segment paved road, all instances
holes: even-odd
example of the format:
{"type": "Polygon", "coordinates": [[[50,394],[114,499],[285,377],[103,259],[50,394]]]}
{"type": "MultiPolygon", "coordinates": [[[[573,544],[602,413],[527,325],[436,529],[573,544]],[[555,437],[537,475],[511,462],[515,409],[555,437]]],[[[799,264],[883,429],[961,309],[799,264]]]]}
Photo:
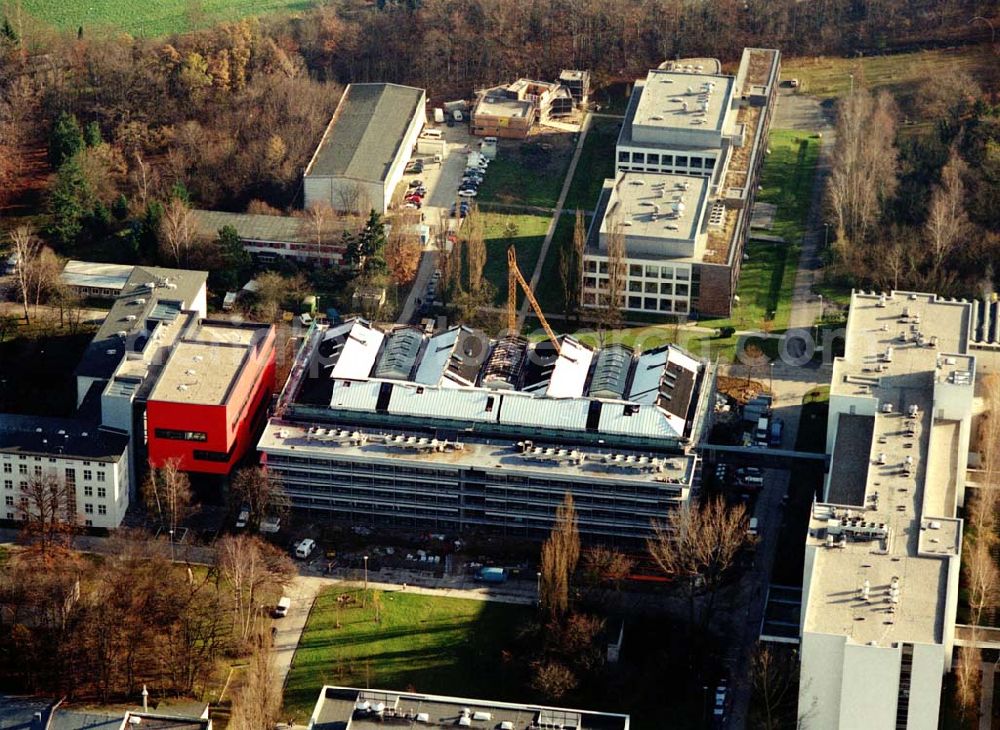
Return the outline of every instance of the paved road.
{"type": "MultiPolygon", "coordinates": [[[[555,212],[551,219],[544,239],[542,244],[536,265],[529,282],[532,291],[536,291],[550,245],[578,163],[591,122],[591,115],[588,113],[584,120],[574,153],[567,171],[559,197],[556,204],[555,212]]],[[[523,325],[530,303],[526,297],[519,311],[517,323],[519,328],[523,325]]]]}
{"type": "Polygon", "coordinates": [[[426,298],[427,289],[437,265],[438,251],[425,249],[422,253],[418,270],[415,276],[414,281],[396,323],[410,324],[419,307],[417,300],[426,298]]]}
{"type": "Polygon", "coordinates": [[[982,662],[981,668],[982,674],[980,705],[979,730],[991,730],[992,726],[993,701],[995,678],[996,665],[992,662],[982,662]]]}
{"type": "Polygon", "coordinates": [[[322,588],[331,583],[330,579],[314,576],[297,576],[284,592],[292,601],[287,617],[271,620],[276,631],[274,635],[273,656],[278,679],[283,688],[287,678],[295,652],[316,597],[322,588]]]}

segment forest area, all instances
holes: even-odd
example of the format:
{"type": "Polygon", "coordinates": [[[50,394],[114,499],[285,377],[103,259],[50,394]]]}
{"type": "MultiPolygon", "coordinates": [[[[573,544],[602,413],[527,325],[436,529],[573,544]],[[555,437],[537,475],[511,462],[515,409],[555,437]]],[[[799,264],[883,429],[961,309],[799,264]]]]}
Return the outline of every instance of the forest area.
{"type": "MultiPolygon", "coordinates": [[[[229,235],[180,253],[175,239],[164,244],[164,229],[174,230],[186,241],[185,206],[277,214],[301,208],[301,175],[347,82],[388,81],[426,87],[431,98],[468,97],[478,87],[521,75],[548,79],[566,67],[590,68],[598,88],[635,77],[668,57],[703,54],[734,62],[742,46],[778,47],[785,54],[852,54],[984,40],[985,25],[968,19],[997,11],[989,0],[856,3],[844,0],[814,2],[739,0],[694,4],[672,0],[633,0],[611,3],[596,0],[478,1],[440,0],[319,3],[311,9],[259,19],[249,18],[160,38],[137,38],[109,29],[79,27],[78,32],[58,33],[11,1],[0,8],[0,230],[26,226],[59,255],[110,261],[194,266],[215,272],[213,286],[236,286],[250,269],[229,235]]],[[[936,146],[958,146],[966,159],[992,149],[987,124],[978,133],[960,134],[954,128],[970,123],[960,112],[936,146]]],[[[913,164],[929,166],[942,156],[936,148],[913,164]]],[[[901,148],[900,161],[922,152],[901,148]]],[[[911,224],[923,224],[918,205],[911,224]]],[[[899,190],[908,190],[905,172],[899,190]]]]}

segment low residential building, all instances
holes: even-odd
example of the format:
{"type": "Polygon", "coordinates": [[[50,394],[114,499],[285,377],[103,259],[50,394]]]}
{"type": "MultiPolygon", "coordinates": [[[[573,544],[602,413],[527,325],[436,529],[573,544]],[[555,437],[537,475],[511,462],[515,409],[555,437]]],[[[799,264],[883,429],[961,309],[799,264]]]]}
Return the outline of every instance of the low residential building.
{"type": "Polygon", "coordinates": [[[372,209],[384,214],[388,208],[425,121],[426,96],[424,89],[385,83],[355,83],[348,86],[303,176],[305,207],[326,203],[336,211],[365,214],[372,209]]]}
{"type": "Polygon", "coordinates": [[[471,131],[474,135],[507,138],[527,138],[534,124],[569,115],[573,110],[574,102],[570,89],[558,83],[538,81],[522,78],[508,85],[493,87],[479,92],[471,116],[471,131]]]}
{"type": "Polygon", "coordinates": [[[630,717],[624,714],[557,708],[532,704],[515,703],[385,690],[324,686],[308,723],[308,730],[327,730],[338,728],[357,730],[380,730],[388,725],[437,728],[459,726],[516,730],[552,729],[571,730],[630,730],[630,717]]]}
{"type": "Polygon", "coordinates": [[[160,465],[169,459],[177,459],[181,469],[190,472],[225,474],[252,448],[265,418],[267,406],[274,391],[275,369],[275,333],[273,325],[239,324],[220,321],[196,320],[178,337],[156,377],[145,404],[148,457],[151,464],[160,465]]]}
{"type": "Polygon", "coordinates": [[[548,535],[565,492],[573,492],[583,538],[625,543],[639,541],[652,532],[651,522],[688,503],[697,480],[699,459],[689,448],[699,439],[714,370],[672,345],[640,353],[619,344],[596,351],[569,337],[562,337],[558,356],[550,343],[535,344],[517,336],[491,340],[483,333],[460,325],[431,335],[411,326],[384,331],[359,318],[331,327],[317,327],[302,349],[258,447],[269,470],[281,477],[293,505],[318,518],[374,526],[452,531],[475,530],[537,539],[548,535]]]}
{"type": "Polygon", "coordinates": [[[82,298],[113,299],[121,293],[133,271],[134,266],[71,260],[66,263],[60,276],[61,282],[73,293],[82,298]]]}
{"type": "Polygon", "coordinates": [[[114,528],[119,525],[129,505],[129,453],[127,436],[120,432],[104,428],[95,420],[0,414],[0,479],[2,483],[3,505],[0,516],[8,520],[20,520],[30,513],[37,513],[38,506],[32,499],[33,485],[54,481],[65,488],[66,499],[56,507],[70,523],[91,527],[114,528]]]}
{"type": "Polygon", "coordinates": [[[584,107],[588,103],[590,88],[590,72],[585,70],[577,70],[565,69],[560,72],[558,82],[569,90],[574,103],[579,107],[584,107]]]}
{"type": "Polygon", "coordinates": [[[345,232],[355,232],[362,226],[357,218],[348,216],[330,216],[321,222],[317,236],[317,225],[306,217],[264,215],[193,209],[191,213],[196,236],[205,239],[216,239],[221,229],[228,226],[235,230],[245,249],[257,263],[272,264],[280,258],[306,264],[316,264],[326,266],[340,266],[346,249],[342,237],[345,232]]]}
{"type": "Polygon", "coordinates": [[[687,316],[729,316],[741,269],[780,70],[780,53],[772,49],[745,49],[736,77],[683,70],[653,70],[634,91],[616,148],[618,175],[606,182],[596,210],[587,247],[581,300],[586,307],[602,306],[608,274],[607,235],[610,226],[622,226],[628,275],[619,306],[626,312],[651,312],[687,316]]]}
{"type": "Polygon", "coordinates": [[[798,707],[802,727],[814,730],[851,728],[932,730],[938,727],[943,675],[952,667],[958,599],[963,522],[955,515],[964,498],[972,425],[976,360],[968,348],[973,305],[928,294],[897,292],[882,294],[852,293],[843,357],[834,360],[826,441],[831,463],[822,498],[814,504],[806,538],[801,625],[801,666],[798,707]]]}

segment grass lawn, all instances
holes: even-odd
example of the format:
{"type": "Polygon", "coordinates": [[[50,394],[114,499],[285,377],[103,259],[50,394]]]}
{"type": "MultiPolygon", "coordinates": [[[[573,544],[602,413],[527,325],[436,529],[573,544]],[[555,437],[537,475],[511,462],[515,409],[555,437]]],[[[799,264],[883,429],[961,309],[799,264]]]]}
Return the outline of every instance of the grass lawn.
{"type": "MultiPolygon", "coordinates": [[[[516,246],[518,265],[525,279],[530,282],[551,217],[541,215],[511,214],[483,211],[487,256],[484,272],[486,279],[491,282],[496,289],[495,301],[499,306],[506,302],[508,274],[507,267],[507,248],[511,242],[516,246]]],[[[550,250],[551,255],[555,250],[554,245],[550,250]]]]}
{"type": "Polygon", "coordinates": [[[574,149],[573,135],[567,133],[535,135],[524,141],[503,139],[499,141],[498,155],[490,164],[477,195],[477,201],[487,206],[491,203],[549,208],[555,207],[564,182],[566,171],[574,149]]]}
{"type": "MultiPolygon", "coordinates": [[[[572,246],[575,224],[575,216],[567,215],[560,215],[546,259],[543,265],[542,273],[535,290],[535,294],[544,312],[548,314],[562,315],[564,311],[564,299],[559,270],[560,251],[565,247],[572,246]]],[[[586,219],[585,226],[589,224],[589,219],[586,219]]]]}
{"type": "Polygon", "coordinates": [[[615,168],[615,146],[621,126],[620,120],[597,117],[593,116],[565,203],[565,208],[570,209],[582,208],[591,212],[595,209],[604,180],[614,176],[615,168]]]}
{"type": "Polygon", "coordinates": [[[772,319],[773,330],[787,329],[801,240],[809,212],[819,150],[819,139],[805,132],[782,130],[772,130],[769,141],[770,153],[764,163],[758,202],[774,203],[777,207],[772,230],[763,233],[784,237],[784,244],[751,240],[745,249],[750,259],[743,264],[737,291],[740,300],[730,320],[714,320],[701,322],[706,326],[717,327],[733,324],[738,330],[757,327],[767,319],[772,319]]]}
{"type": "Polygon", "coordinates": [[[307,10],[316,4],[311,0],[197,0],[158,0],[154,2],[143,2],[139,0],[96,1],[92,0],[22,0],[23,10],[34,17],[61,30],[73,31],[82,26],[86,35],[89,28],[105,27],[124,30],[133,35],[152,37],[204,27],[223,20],[233,20],[252,15],[257,16],[280,11],[296,11],[307,10]]]}
{"type": "Polygon", "coordinates": [[[849,92],[851,83],[850,74],[854,74],[856,84],[862,83],[872,90],[887,89],[897,94],[906,95],[921,82],[934,75],[951,78],[956,71],[963,70],[986,87],[988,79],[996,79],[1000,71],[988,44],[956,48],[928,50],[909,53],[858,58],[816,57],[787,58],[782,60],[782,75],[784,79],[797,78],[800,82],[800,92],[827,98],[844,95],[849,92]]]}
{"type": "Polygon", "coordinates": [[[285,715],[294,716],[299,724],[306,723],[323,684],[403,690],[499,700],[515,700],[525,678],[522,667],[504,662],[502,656],[530,609],[506,604],[394,592],[382,594],[381,623],[375,623],[371,599],[365,609],[358,604],[340,609],[341,628],[336,629],[336,597],[347,591],[360,601],[361,591],[326,590],[317,599],[294,657],[284,694],[285,715]]]}

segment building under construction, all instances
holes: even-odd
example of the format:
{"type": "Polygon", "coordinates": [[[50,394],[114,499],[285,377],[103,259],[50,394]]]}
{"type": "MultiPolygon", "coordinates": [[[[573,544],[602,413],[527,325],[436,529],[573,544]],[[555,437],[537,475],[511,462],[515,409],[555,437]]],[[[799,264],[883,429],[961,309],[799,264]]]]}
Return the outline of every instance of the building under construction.
{"type": "Polygon", "coordinates": [[[552,527],[556,507],[570,490],[574,497],[584,538],[623,543],[650,535],[651,522],[688,501],[697,482],[698,458],[688,447],[698,439],[712,388],[712,367],[671,345],[639,353],[620,343],[596,350],[569,336],[534,343],[518,335],[496,339],[463,325],[431,333],[407,326],[385,330],[359,318],[310,330],[259,447],[268,468],[280,476],[295,507],[329,519],[360,525],[456,532],[473,530],[536,538],[544,537],[552,527]]]}

